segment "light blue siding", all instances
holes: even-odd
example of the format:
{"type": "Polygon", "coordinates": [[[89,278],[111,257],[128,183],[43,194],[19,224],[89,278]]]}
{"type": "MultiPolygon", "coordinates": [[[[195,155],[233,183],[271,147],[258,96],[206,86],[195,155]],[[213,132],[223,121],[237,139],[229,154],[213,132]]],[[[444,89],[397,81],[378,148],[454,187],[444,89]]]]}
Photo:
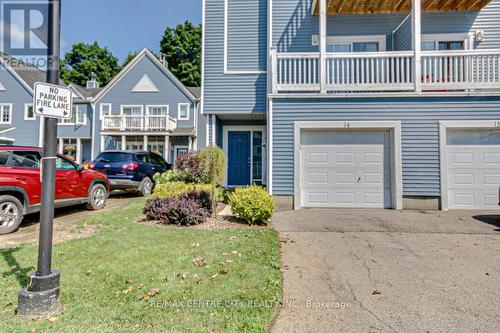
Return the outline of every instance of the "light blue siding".
{"type": "Polygon", "coordinates": [[[228,34],[227,45],[228,54],[227,55],[228,62],[227,66],[229,71],[259,71],[266,70],[267,58],[267,0],[226,0],[228,4],[227,29],[228,34]]]}
{"type": "Polygon", "coordinates": [[[10,128],[15,128],[15,129],[0,135],[2,137],[10,138],[16,140],[12,143],[16,145],[38,146],[39,138],[40,119],[36,117],[36,120],[24,120],[25,104],[33,104],[33,98],[30,92],[4,67],[0,63],[0,82],[6,90],[0,91],[0,104],[12,104],[11,113],[11,124],[0,124],[0,131],[10,128]]]}
{"type": "Polygon", "coordinates": [[[277,195],[293,195],[294,168],[293,163],[293,127],[295,121],[401,121],[402,127],[403,190],[405,196],[440,196],[439,133],[439,120],[491,120],[500,119],[500,97],[494,98],[470,98],[405,98],[337,99],[275,99],[273,105],[273,192],[277,195]]]}
{"type": "MultiPolygon", "coordinates": [[[[204,29],[205,37],[204,60],[204,93],[203,112],[207,114],[237,114],[266,113],[266,83],[267,77],[265,73],[259,74],[248,74],[244,75],[224,74],[224,0],[205,0],[205,22],[204,29]]],[[[249,62],[250,68],[257,63],[262,63],[262,57],[266,57],[267,39],[259,37],[259,50],[258,59],[245,57],[249,62]]],[[[234,43],[234,37],[228,38],[230,49],[228,52],[228,65],[233,65],[237,59],[233,59],[239,45],[234,43]]],[[[240,43],[255,36],[259,31],[248,30],[246,35],[239,34],[240,43]]],[[[249,13],[243,12],[237,13],[238,17],[251,14],[254,10],[249,13]]],[[[264,16],[259,18],[259,22],[267,17],[263,12],[264,16]]],[[[228,34],[233,35],[233,31],[228,28],[228,34]]],[[[239,69],[246,67],[239,64],[239,69]]],[[[258,0],[263,3],[267,0],[258,0]]],[[[242,3],[247,2],[235,0],[242,3]]]]}
{"type": "Polygon", "coordinates": [[[85,111],[86,117],[86,125],[81,124],[75,125],[63,124],[59,124],[58,129],[58,138],[92,138],[93,119],[94,115],[91,103],[79,104],[74,103],[75,107],[81,108],[85,111]]]}

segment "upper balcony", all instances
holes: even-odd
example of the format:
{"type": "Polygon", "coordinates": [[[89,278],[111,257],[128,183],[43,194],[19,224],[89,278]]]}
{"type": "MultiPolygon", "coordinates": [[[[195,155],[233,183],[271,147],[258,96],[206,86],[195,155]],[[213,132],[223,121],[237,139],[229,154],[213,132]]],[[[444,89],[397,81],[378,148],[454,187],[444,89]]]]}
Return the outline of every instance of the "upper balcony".
{"type": "MultiPolygon", "coordinates": [[[[453,46],[455,39],[449,39],[442,43],[438,41],[429,47],[428,35],[422,34],[422,13],[481,11],[492,0],[478,0],[474,1],[456,0],[439,1],[431,0],[314,0],[309,15],[319,15],[319,36],[313,36],[313,45],[319,45],[319,52],[302,52],[298,50],[278,52],[276,47],[271,48],[269,64],[270,93],[274,95],[296,94],[331,95],[356,95],[384,93],[412,94],[433,93],[448,94],[455,93],[500,93],[500,48],[496,49],[477,48],[484,36],[484,31],[468,30],[466,24],[463,25],[464,38],[453,46]],[[365,33],[371,40],[358,40],[365,43],[346,42],[346,38],[338,34],[346,31],[345,23],[336,30],[336,18],[327,24],[328,16],[359,15],[360,22],[367,18],[367,14],[391,14],[406,18],[393,33],[393,40],[392,51],[386,51],[386,39],[384,34],[379,44],[373,42],[373,32],[368,29],[365,33]],[[396,34],[403,35],[407,47],[398,48],[394,44],[394,38],[396,34]],[[334,36],[327,35],[327,26],[330,32],[335,32],[334,36]],[[361,50],[370,52],[347,52],[361,50]],[[365,47],[355,47],[362,43],[365,47]]],[[[448,27],[443,22],[442,31],[447,31],[448,27]]],[[[356,16],[349,16],[349,20],[357,20],[356,16]]],[[[454,16],[454,13],[440,15],[454,16]]],[[[364,36],[345,36],[351,38],[364,36]]]]}
{"type": "Polygon", "coordinates": [[[177,128],[177,120],[167,115],[104,115],[102,121],[102,131],[119,132],[170,132],[177,128]]]}

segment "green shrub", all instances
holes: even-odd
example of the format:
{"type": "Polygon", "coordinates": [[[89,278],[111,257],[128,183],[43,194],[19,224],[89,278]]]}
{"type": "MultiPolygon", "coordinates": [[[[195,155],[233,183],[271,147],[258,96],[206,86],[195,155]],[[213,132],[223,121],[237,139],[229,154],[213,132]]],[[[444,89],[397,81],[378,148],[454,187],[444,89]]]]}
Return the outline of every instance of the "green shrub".
{"type": "MultiPolygon", "coordinates": [[[[199,192],[204,191],[211,192],[211,184],[193,184],[176,181],[174,182],[167,182],[160,184],[156,184],[153,194],[152,198],[164,198],[162,199],[171,198],[178,198],[181,194],[194,191],[199,192]]],[[[218,201],[222,201],[223,197],[223,192],[221,188],[217,188],[215,196],[218,201]]]]}
{"type": "Polygon", "coordinates": [[[220,147],[216,146],[208,146],[202,150],[198,153],[198,157],[203,167],[206,174],[210,179],[210,182],[215,181],[215,183],[222,183],[224,176],[226,165],[226,157],[224,151],[220,147]]]}
{"type": "Polygon", "coordinates": [[[274,212],[274,201],[271,195],[270,195],[261,187],[256,185],[250,186],[252,187],[241,189],[236,189],[234,193],[229,194],[229,201],[232,211],[236,217],[252,225],[258,223],[266,223],[272,216],[274,212]]]}
{"type": "Polygon", "coordinates": [[[181,178],[177,170],[178,169],[172,169],[162,174],[158,173],[153,176],[156,186],[161,185],[170,182],[176,182],[182,180],[179,178],[181,178]]]}

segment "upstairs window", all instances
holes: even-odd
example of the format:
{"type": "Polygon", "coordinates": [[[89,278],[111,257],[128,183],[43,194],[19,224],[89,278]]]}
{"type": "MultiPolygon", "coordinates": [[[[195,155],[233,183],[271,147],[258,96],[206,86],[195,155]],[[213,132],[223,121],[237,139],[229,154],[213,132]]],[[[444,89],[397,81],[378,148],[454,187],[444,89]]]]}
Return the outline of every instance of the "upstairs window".
{"type": "Polygon", "coordinates": [[[27,120],[35,120],[36,118],[36,114],[35,116],[33,105],[31,104],[26,104],[25,106],[25,110],[24,119],[27,120]]]}
{"type": "Polygon", "coordinates": [[[12,120],[12,106],[9,104],[1,104],[0,107],[0,124],[11,124],[12,120]]]}
{"type": "Polygon", "coordinates": [[[100,116],[101,120],[102,120],[104,116],[111,116],[112,114],[112,104],[104,103],[100,105],[100,116]]]}
{"type": "Polygon", "coordinates": [[[168,106],[157,106],[149,105],[151,106],[147,106],[147,112],[149,116],[164,116],[168,115],[169,109],[168,111],[168,106]]]}
{"type": "Polygon", "coordinates": [[[467,36],[464,34],[457,33],[459,34],[431,34],[423,35],[421,45],[422,51],[441,51],[464,50],[468,48],[466,41],[467,36]]]}
{"type": "MultiPolygon", "coordinates": [[[[358,52],[356,53],[365,52],[373,52],[386,51],[387,36],[383,35],[362,35],[358,36],[327,36],[327,44],[326,48],[327,52],[341,53],[358,52]]],[[[312,46],[319,46],[319,35],[312,35],[312,46]]]]}
{"type": "Polygon", "coordinates": [[[63,125],[86,125],[87,121],[86,120],[86,105],[74,105],[72,111],[72,117],[69,119],[62,119],[58,122],[63,125]]]}
{"type": "Polygon", "coordinates": [[[190,105],[186,103],[179,103],[178,106],[178,119],[181,120],[189,120],[189,109],[190,105]]]}

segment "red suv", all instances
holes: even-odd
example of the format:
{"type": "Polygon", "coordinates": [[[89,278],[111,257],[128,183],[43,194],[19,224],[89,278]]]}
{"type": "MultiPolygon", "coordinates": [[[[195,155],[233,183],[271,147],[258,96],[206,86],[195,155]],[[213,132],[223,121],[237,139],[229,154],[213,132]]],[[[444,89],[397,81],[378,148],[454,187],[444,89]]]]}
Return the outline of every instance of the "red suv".
{"type": "MultiPolygon", "coordinates": [[[[27,147],[0,146],[0,234],[7,234],[15,231],[20,225],[24,215],[37,212],[41,209],[41,196],[40,163],[43,152],[43,148],[27,147]]],[[[55,208],[80,204],[86,204],[87,209],[92,210],[102,209],[105,205],[110,191],[109,181],[105,175],[93,170],[85,170],[73,162],[63,156],[58,156],[56,162],[57,169],[56,173],[55,208]]]]}

